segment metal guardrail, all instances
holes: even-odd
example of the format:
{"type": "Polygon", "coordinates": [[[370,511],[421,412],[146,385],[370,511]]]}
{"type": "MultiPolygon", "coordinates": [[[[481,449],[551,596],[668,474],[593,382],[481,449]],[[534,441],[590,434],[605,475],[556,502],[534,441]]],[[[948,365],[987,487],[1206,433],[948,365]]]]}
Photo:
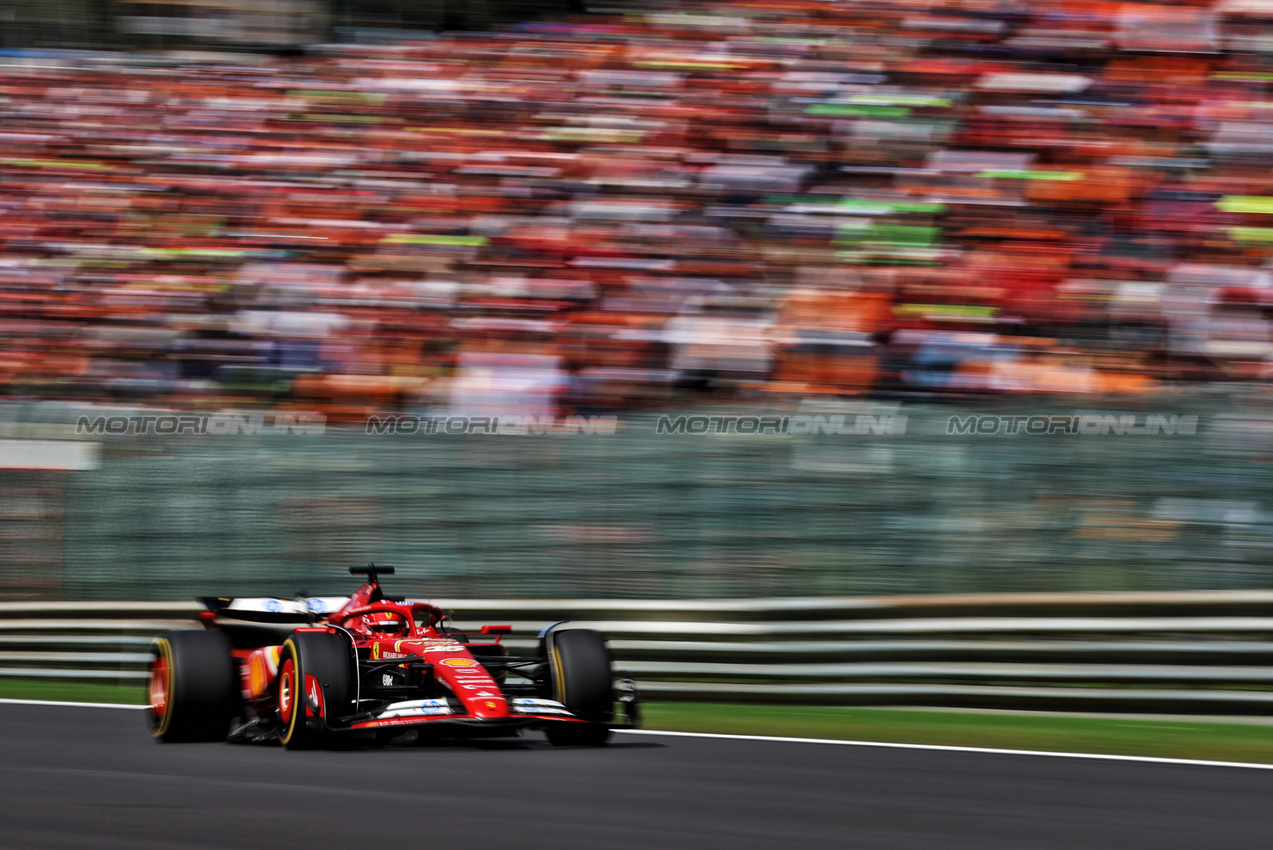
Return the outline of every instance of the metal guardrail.
{"type": "MultiPolygon", "coordinates": [[[[468,629],[490,622],[513,623],[510,649],[529,651],[541,626],[561,618],[606,632],[618,667],[634,676],[648,699],[860,705],[919,705],[1216,714],[1273,712],[1273,591],[1222,591],[1201,593],[1026,594],[700,601],[668,600],[452,600],[439,603],[460,613],[455,624],[468,629]]],[[[86,603],[72,607],[39,603],[0,603],[0,677],[143,682],[149,639],[162,630],[195,626],[196,603],[86,603]]]]}

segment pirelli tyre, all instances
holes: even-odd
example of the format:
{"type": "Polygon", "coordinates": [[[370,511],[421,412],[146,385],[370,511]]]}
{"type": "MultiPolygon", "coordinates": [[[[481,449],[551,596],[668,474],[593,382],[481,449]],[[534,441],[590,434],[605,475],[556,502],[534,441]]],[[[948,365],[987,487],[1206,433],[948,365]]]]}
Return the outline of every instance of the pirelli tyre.
{"type": "Polygon", "coordinates": [[[550,724],[545,731],[550,742],[555,745],[597,746],[605,743],[610,737],[614,710],[613,678],[610,653],[601,633],[588,629],[568,629],[554,632],[546,646],[548,658],[550,698],[562,703],[572,713],[587,723],[563,722],[550,724]]]}
{"type": "Polygon", "coordinates": [[[288,749],[300,749],[322,745],[330,739],[331,720],[353,714],[356,695],[356,665],[350,640],[343,634],[320,632],[294,632],[284,643],[281,650],[275,686],[277,727],[280,741],[288,749]]]}
{"type": "Polygon", "coordinates": [[[213,631],[177,631],[163,634],[153,641],[148,682],[148,720],[152,736],[163,742],[182,742],[223,740],[237,711],[240,698],[235,663],[229,638],[224,633],[213,631]]]}

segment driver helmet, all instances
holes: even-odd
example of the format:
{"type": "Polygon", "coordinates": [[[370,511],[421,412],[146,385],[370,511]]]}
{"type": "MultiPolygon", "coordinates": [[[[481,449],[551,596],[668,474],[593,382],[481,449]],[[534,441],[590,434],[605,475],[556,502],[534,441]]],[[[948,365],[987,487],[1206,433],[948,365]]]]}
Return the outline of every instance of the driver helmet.
{"type": "Polygon", "coordinates": [[[406,634],[408,630],[408,621],[403,615],[392,612],[378,612],[364,617],[364,625],[370,633],[385,635],[399,635],[406,634]]]}

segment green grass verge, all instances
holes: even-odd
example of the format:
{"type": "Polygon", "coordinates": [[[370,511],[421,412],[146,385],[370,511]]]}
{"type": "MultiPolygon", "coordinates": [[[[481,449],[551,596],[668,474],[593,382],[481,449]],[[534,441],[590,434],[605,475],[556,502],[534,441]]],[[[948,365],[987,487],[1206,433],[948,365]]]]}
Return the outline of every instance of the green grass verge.
{"type": "Polygon", "coordinates": [[[683,703],[651,703],[644,706],[644,729],[768,735],[833,739],[1146,756],[1265,763],[1273,763],[1273,726],[1254,723],[1076,717],[1055,715],[869,708],[683,703]]]}
{"type": "MultiPolygon", "coordinates": [[[[762,735],[1071,752],[1079,752],[1264,763],[1273,763],[1273,726],[1252,723],[1076,717],[1040,714],[1017,714],[866,708],[688,703],[661,702],[644,705],[644,729],[762,735]]],[[[137,705],[144,703],[144,689],[138,685],[0,679],[0,698],[114,703],[137,705]]]]}
{"type": "Polygon", "coordinates": [[[141,705],[145,703],[145,691],[143,684],[124,685],[88,682],[82,683],[25,679],[0,679],[0,698],[124,704],[141,705]]]}

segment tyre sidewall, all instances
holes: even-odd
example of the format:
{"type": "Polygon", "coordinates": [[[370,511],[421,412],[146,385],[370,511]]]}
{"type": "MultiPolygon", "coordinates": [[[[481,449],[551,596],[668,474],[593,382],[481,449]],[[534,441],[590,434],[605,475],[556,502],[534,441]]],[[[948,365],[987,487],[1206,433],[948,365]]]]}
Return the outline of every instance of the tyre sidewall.
{"type": "Polygon", "coordinates": [[[587,723],[559,722],[545,728],[548,738],[554,745],[600,745],[609,738],[614,714],[613,674],[611,667],[611,657],[603,636],[597,631],[586,629],[571,629],[555,632],[547,647],[550,672],[550,698],[562,703],[570,712],[587,723]]]}
{"type": "Polygon", "coordinates": [[[283,682],[282,672],[289,659],[293,665],[292,698],[293,703],[290,717],[286,724],[278,714],[279,740],[287,748],[298,749],[316,745],[329,735],[329,718],[352,714],[354,706],[355,672],[349,639],[343,635],[320,632],[302,632],[293,634],[283,643],[279,663],[280,674],[276,687],[276,701],[283,682]],[[307,711],[306,681],[308,676],[316,677],[322,689],[323,701],[323,716],[310,716],[307,711]]]}
{"type": "Polygon", "coordinates": [[[564,705],[577,716],[592,723],[608,723],[612,721],[614,697],[610,654],[603,637],[599,632],[588,629],[570,629],[554,633],[550,648],[550,666],[552,673],[553,698],[564,705]]]}
{"type": "Polygon", "coordinates": [[[165,712],[158,718],[153,710],[146,712],[152,736],[165,742],[221,740],[225,738],[239,702],[237,669],[229,638],[219,631],[192,631],[168,632],[156,638],[152,646],[152,665],[161,659],[167,668],[167,684],[165,690],[165,712]]]}

